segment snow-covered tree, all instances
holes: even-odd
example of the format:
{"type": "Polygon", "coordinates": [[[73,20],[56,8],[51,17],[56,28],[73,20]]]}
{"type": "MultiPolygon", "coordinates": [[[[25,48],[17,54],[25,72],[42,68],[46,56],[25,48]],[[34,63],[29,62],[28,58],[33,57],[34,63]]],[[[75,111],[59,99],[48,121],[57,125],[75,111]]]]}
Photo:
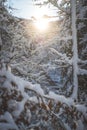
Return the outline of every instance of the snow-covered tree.
{"type": "MultiPolygon", "coordinates": [[[[66,45],[61,46],[61,48],[63,47],[62,51],[60,48],[61,57],[62,56],[64,55],[62,55],[63,53],[67,54],[66,57],[66,58],[71,58],[72,69],[71,73],[73,73],[73,78],[72,82],[73,88],[73,92],[72,94],[73,98],[77,99],[78,98],[78,79],[79,73],[81,76],[81,73],[84,74],[82,73],[86,74],[86,68],[84,71],[84,68],[82,72],[81,68],[80,70],[78,64],[81,63],[81,59],[78,58],[83,56],[81,54],[81,50],[82,48],[82,52],[86,51],[86,46],[85,41],[83,47],[82,46],[81,41],[83,33],[85,33],[84,37],[82,38],[86,40],[86,32],[87,31],[83,30],[85,32],[81,33],[81,29],[83,28],[87,29],[83,26],[85,26],[83,20],[84,22],[84,19],[86,24],[86,8],[85,1],[80,1],[60,0],[62,1],[54,0],[48,0],[46,1],[42,0],[44,1],[38,4],[38,2],[37,1],[36,5],[42,5],[42,6],[46,4],[51,4],[57,8],[58,10],[58,15],[61,19],[62,17],[61,26],[61,30],[60,37],[58,34],[57,38],[62,41],[66,45]],[[68,55],[70,56],[71,57],[67,57],[68,55]],[[84,46],[85,48],[85,49],[83,48],[84,46]],[[73,87],[76,86],[77,86],[77,87],[73,87]],[[85,18],[83,18],[84,16],[85,18]],[[79,25],[78,23],[79,21],[79,25]],[[63,37],[64,35],[64,39],[63,37]],[[80,31],[77,31],[78,30],[80,31]]],[[[85,61],[83,61],[86,65],[86,59],[85,58],[87,56],[84,56],[84,58],[85,61]]],[[[52,48],[51,50],[53,51],[52,48]]],[[[58,45],[59,47],[59,44],[58,45]]],[[[56,53],[56,50],[55,51],[56,53]]]]}
{"type": "MultiPolygon", "coordinates": [[[[7,130],[13,129],[18,130],[26,129],[27,130],[45,130],[84,130],[87,126],[86,122],[87,122],[86,89],[86,62],[87,64],[86,57],[86,31],[84,35],[84,30],[81,34],[81,29],[85,30],[84,29],[86,17],[86,5],[83,3],[86,1],[80,2],[82,1],[71,0],[71,4],[69,0],[61,0],[60,2],[56,0],[50,0],[44,4],[50,3],[57,7],[60,14],[60,21],[56,22],[58,24],[58,28],[56,24],[56,31],[50,33],[52,29],[48,31],[49,34],[43,35],[46,39],[43,44],[38,43],[37,36],[39,39],[39,35],[35,32],[32,24],[27,20],[16,18],[9,14],[4,5],[3,0],[1,5],[0,20],[0,48],[1,46],[0,55],[0,129],[7,130]],[[82,24],[80,20],[84,15],[84,23],[82,24]],[[79,38],[82,37],[82,39],[79,38]]],[[[50,24],[53,25],[53,29],[55,24],[50,24]]]]}
{"type": "Polygon", "coordinates": [[[87,26],[87,4],[85,0],[80,1],[80,0],[77,2],[77,30],[78,46],[78,57],[79,73],[78,77],[79,85],[79,100],[85,102],[86,102],[86,98],[87,94],[86,96],[87,88],[86,90],[87,82],[86,83],[87,76],[87,66],[86,68],[87,64],[87,40],[86,35],[87,37],[87,30],[86,32],[87,26]],[[84,96],[81,96],[82,95],[84,96]]]}

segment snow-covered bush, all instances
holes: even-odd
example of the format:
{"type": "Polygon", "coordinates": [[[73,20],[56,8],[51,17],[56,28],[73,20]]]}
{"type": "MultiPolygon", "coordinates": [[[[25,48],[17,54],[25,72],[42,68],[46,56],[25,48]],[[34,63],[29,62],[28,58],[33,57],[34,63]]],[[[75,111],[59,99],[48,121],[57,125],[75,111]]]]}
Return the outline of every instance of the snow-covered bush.
{"type": "Polygon", "coordinates": [[[0,73],[0,129],[6,130],[15,129],[13,130],[32,129],[30,128],[41,130],[47,129],[47,130],[51,129],[51,130],[55,129],[56,130],[63,130],[70,129],[77,130],[79,129],[84,130],[85,126],[86,128],[87,114],[87,108],[85,104],[84,105],[75,103],[73,99],[71,98],[66,98],[65,96],[56,94],[55,93],[51,91],[46,94],[39,84],[33,84],[23,79],[13,75],[10,70],[8,66],[7,67],[4,65],[2,66],[1,64],[0,73]]]}

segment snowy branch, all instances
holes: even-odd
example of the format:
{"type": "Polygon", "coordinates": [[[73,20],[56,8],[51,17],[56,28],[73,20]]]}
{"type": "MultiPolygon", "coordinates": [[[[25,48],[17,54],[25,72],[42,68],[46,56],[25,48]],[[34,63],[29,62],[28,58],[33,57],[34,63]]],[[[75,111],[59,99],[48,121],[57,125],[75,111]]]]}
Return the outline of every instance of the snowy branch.
{"type": "Polygon", "coordinates": [[[63,54],[57,51],[55,50],[57,49],[51,48],[50,47],[51,52],[56,54],[61,57],[61,60],[58,61],[64,62],[69,64],[72,65],[72,59],[69,58],[71,57],[67,57],[66,54],[63,54]],[[64,61],[62,61],[62,60],[63,60],[64,61]]]}
{"type": "Polygon", "coordinates": [[[78,59],[78,63],[87,64],[87,60],[84,60],[78,59]]]}
{"type": "Polygon", "coordinates": [[[85,69],[81,69],[79,68],[78,74],[81,75],[87,75],[87,70],[85,69]]]}
{"type": "Polygon", "coordinates": [[[5,112],[5,114],[0,116],[0,121],[4,121],[2,120],[6,121],[4,123],[0,123],[0,129],[3,130],[7,130],[12,129],[19,130],[12,117],[10,113],[9,112],[5,112]],[[7,123],[6,124],[6,122],[7,122],[7,123]]]}

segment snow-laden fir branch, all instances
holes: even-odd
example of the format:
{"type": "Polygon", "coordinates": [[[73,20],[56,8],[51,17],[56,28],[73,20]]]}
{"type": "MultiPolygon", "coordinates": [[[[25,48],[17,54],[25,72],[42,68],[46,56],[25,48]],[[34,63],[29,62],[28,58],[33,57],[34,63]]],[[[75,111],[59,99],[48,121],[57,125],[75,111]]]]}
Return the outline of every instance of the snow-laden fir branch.
{"type": "Polygon", "coordinates": [[[81,63],[85,65],[87,64],[87,60],[84,60],[78,59],[78,63],[81,63]]]}
{"type": "Polygon", "coordinates": [[[79,67],[78,75],[87,75],[87,70],[85,69],[80,69],[79,67]]]}
{"type": "MultiPolygon", "coordinates": [[[[69,99],[64,96],[53,94],[55,93],[50,92],[49,95],[45,95],[43,90],[39,84],[33,84],[30,82],[23,80],[23,79],[13,75],[10,71],[5,68],[5,65],[4,68],[3,67],[0,71],[0,76],[3,76],[1,77],[5,76],[7,78],[8,82],[7,84],[7,80],[5,84],[4,82],[4,86],[6,89],[8,83],[8,87],[12,85],[9,84],[13,83],[18,86],[18,88],[26,99],[22,101],[24,102],[21,102],[22,104],[22,106],[27,98],[28,101],[29,96],[25,93],[25,89],[27,89],[31,91],[35,91],[34,92],[38,94],[36,95],[38,95],[45,98],[52,99],[56,101],[61,101],[63,104],[65,102],[68,106],[69,104],[69,99]]],[[[73,102],[72,100],[71,102],[73,102]]]]}
{"type": "Polygon", "coordinates": [[[71,65],[72,65],[72,59],[69,59],[71,58],[65,55],[67,54],[63,54],[59,52],[55,49],[54,48],[50,48],[51,52],[56,54],[62,58],[58,61],[61,62],[59,61],[67,63],[71,65]]]}
{"type": "Polygon", "coordinates": [[[0,121],[4,120],[8,122],[6,123],[0,123],[0,129],[3,130],[7,130],[12,129],[19,130],[13,119],[13,118],[9,112],[5,112],[5,114],[0,116],[0,121]]]}

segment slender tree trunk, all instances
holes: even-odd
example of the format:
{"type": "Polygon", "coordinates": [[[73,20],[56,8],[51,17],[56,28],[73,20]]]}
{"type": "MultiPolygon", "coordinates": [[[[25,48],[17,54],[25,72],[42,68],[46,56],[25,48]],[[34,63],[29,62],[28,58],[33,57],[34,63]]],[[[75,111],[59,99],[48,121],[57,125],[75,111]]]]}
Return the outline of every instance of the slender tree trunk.
{"type": "Polygon", "coordinates": [[[71,6],[72,10],[71,8],[72,13],[71,11],[72,19],[72,34],[73,48],[73,90],[72,97],[77,100],[78,90],[78,54],[77,41],[77,36],[76,23],[76,0],[71,0],[71,6]]]}

